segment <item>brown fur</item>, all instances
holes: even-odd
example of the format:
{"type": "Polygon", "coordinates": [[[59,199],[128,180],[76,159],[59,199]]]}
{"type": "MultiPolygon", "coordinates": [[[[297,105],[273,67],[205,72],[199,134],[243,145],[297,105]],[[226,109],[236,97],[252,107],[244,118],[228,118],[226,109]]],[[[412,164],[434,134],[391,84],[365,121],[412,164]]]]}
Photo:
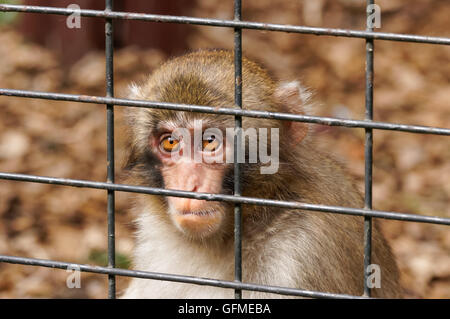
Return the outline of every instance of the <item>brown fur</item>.
{"type": "MultiPolygon", "coordinates": [[[[243,278],[245,282],[357,295],[363,294],[363,217],[256,206],[243,205],[243,278]]],[[[259,175],[258,165],[244,165],[243,182],[243,195],[318,204],[363,208],[363,200],[344,168],[328,154],[323,154],[314,144],[314,138],[309,134],[298,143],[291,141],[295,135],[291,125],[276,120],[243,118],[243,127],[280,127],[280,165],[278,173],[271,175],[259,175]]],[[[233,280],[233,205],[214,203],[227,209],[229,217],[219,233],[212,238],[199,239],[187,238],[173,226],[167,216],[165,199],[155,196],[139,195],[135,209],[139,215],[135,260],[135,267],[140,270],[172,273],[229,280],[233,280]]],[[[232,52],[218,50],[195,52],[169,61],[156,71],[141,85],[132,87],[131,98],[147,100],[225,107],[233,107],[234,75],[232,52]]],[[[161,187],[165,184],[158,175],[158,162],[149,162],[145,156],[148,138],[161,122],[169,120],[181,123],[201,119],[217,127],[234,127],[234,119],[228,116],[163,110],[131,108],[129,114],[132,142],[128,166],[131,184],[161,187]]],[[[276,92],[278,86],[261,66],[244,58],[243,63],[243,109],[305,113],[306,99],[298,99],[304,104],[293,109],[276,92]]],[[[232,291],[219,288],[134,279],[124,297],[225,298],[232,297],[232,291]]],[[[401,297],[397,267],[389,247],[374,220],[372,262],[381,266],[381,289],[371,289],[375,297],[401,297]]],[[[244,297],[282,297],[256,292],[244,292],[244,297]]],[[[307,124],[295,123],[295,129],[308,131],[307,124]]],[[[227,169],[232,171],[232,163],[227,169]]]]}

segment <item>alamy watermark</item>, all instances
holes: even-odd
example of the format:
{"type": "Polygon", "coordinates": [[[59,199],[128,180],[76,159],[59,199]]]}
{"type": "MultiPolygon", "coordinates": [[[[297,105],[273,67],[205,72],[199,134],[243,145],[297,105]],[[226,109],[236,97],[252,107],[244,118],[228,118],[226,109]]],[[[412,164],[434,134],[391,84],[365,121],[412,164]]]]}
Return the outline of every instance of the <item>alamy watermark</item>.
{"type": "MultiPolygon", "coordinates": [[[[375,4],[371,4],[366,7],[366,13],[368,14],[366,23],[367,27],[372,29],[375,28],[381,28],[381,9],[379,5],[375,4]]],[[[75,11],[69,15],[66,20],[66,26],[71,29],[77,29],[81,28],[81,7],[77,4],[70,4],[67,8],[75,11]]]]}
{"type": "Polygon", "coordinates": [[[368,15],[367,18],[367,28],[373,29],[374,28],[381,28],[381,9],[379,5],[375,4],[371,4],[366,7],[366,11],[368,15]]]}
{"type": "Polygon", "coordinates": [[[225,138],[222,130],[217,128],[207,128],[203,131],[201,119],[194,121],[193,135],[192,129],[182,128],[176,128],[170,134],[162,136],[160,143],[160,148],[170,156],[172,161],[188,160],[197,163],[233,163],[236,161],[242,163],[261,163],[260,170],[261,174],[273,174],[277,172],[279,167],[279,128],[270,128],[270,134],[268,128],[225,128],[225,138]],[[238,140],[241,147],[236,147],[236,155],[234,144],[238,140]],[[246,151],[246,145],[248,145],[248,151],[246,151]]]}
{"type": "Polygon", "coordinates": [[[370,275],[367,276],[366,283],[368,288],[381,288],[381,269],[379,265],[377,264],[369,264],[366,269],[366,273],[370,275]]]}
{"type": "Polygon", "coordinates": [[[77,265],[70,265],[66,268],[66,272],[70,273],[67,277],[66,282],[66,286],[70,289],[77,288],[81,288],[81,271],[79,266],[77,265]]]}
{"type": "Polygon", "coordinates": [[[70,29],[75,29],[73,28],[80,29],[81,27],[81,9],[79,5],[75,4],[70,4],[67,8],[67,9],[71,9],[75,11],[67,17],[66,22],[66,26],[70,29]]]}

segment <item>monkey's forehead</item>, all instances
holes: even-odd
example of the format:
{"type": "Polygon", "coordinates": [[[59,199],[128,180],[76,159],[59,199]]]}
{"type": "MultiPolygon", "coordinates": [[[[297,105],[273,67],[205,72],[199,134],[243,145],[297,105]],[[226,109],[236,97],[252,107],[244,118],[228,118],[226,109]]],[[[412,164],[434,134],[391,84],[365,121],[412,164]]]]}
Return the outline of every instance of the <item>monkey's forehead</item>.
{"type": "MultiPolygon", "coordinates": [[[[190,112],[153,109],[140,109],[133,115],[136,127],[146,127],[147,135],[149,131],[154,133],[158,132],[171,131],[178,129],[184,129],[193,130],[198,129],[217,128],[224,132],[228,129],[235,127],[235,120],[233,116],[213,114],[209,114],[190,112]]],[[[242,126],[244,129],[249,128],[260,128],[264,127],[271,128],[280,126],[279,121],[275,120],[246,118],[242,118],[242,126]]]]}
{"type": "MultiPolygon", "coordinates": [[[[167,102],[202,105],[210,105],[224,107],[234,107],[234,99],[235,75],[233,56],[229,51],[220,50],[218,51],[200,51],[185,55],[168,61],[152,73],[143,87],[140,94],[149,98],[167,102]]],[[[255,101],[267,100],[274,91],[275,84],[264,68],[245,58],[242,65],[243,105],[250,104],[255,101]]]]}
{"type": "Polygon", "coordinates": [[[234,126],[234,121],[233,117],[221,115],[179,111],[163,110],[150,109],[143,112],[137,112],[140,114],[134,114],[135,120],[143,124],[152,131],[173,130],[179,128],[184,128],[189,129],[214,127],[221,129],[228,127],[234,126]]]}
{"type": "MultiPolygon", "coordinates": [[[[203,74],[213,71],[210,76],[220,77],[224,75],[229,78],[234,82],[234,74],[235,70],[234,59],[234,53],[232,50],[216,49],[205,49],[192,52],[182,56],[176,57],[165,62],[159,69],[164,72],[172,71],[184,73],[190,70],[197,70],[203,74]]],[[[262,81],[267,85],[273,84],[273,81],[267,70],[258,63],[244,56],[242,58],[242,68],[243,78],[247,77],[252,83],[256,80],[262,81]]]]}
{"type": "Polygon", "coordinates": [[[233,118],[228,116],[211,114],[206,114],[190,112],[168,111],[164,111],[159,114],[154,118],[153,125],[154,129],[160,129],[165,128],[169,129],[182,128],[192,129],[199,128],[212,127],[223,128],[231,125],[232,126],[234,122],[233,118]]]}

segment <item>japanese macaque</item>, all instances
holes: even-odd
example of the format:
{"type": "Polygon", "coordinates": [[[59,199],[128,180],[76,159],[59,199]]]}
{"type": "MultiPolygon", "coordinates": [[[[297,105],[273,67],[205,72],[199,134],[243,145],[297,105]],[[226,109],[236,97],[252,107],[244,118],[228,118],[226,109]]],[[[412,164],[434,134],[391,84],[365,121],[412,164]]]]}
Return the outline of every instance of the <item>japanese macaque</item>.
{"type": "MultiPolygon", "coordinates": [[[[242,259],[243,282],[356,295],[363,295],[363,217],[250,205],[242,205],[242,259]]],[[[128,115],[131,136],[129,161],[126,166],[131,184],[195,192],[219,194],[233,194],[233,145],[235,120],[233,116],[143,108],[129,108],[128,115]]],[[[364,200],[341,164],[315,146],[310,127],[307,123],[244,117],[242,121],[243,132],[242,153],[240,151],[242,196],[362,208],[364,200]]],[[[133,207],[138,216],[134,268],[138,270],[194,276],[234,281],[234,204],[222,202],[139,194],[133,207]]],[[[132,85],[130,98],[134,99],[233,108],[234,104],[234,74],[233,53],[225,50],[201,50],[168,61],[155,71],[140,85],[132,85]]],[[[296,82],[277,84],[260,65],[245,58],[242,63],[243,109],[306,114],[309,105],[307,92],[296,82]]],[[[127,298],[234,298],[234,290],[207,286],[134,278],[122,297],[127,298]]],[[[390,249],[374,219],[372,246],[372,263],[379,266],[379,288],[372,288],[372,297],[401,297],[397,266],[390,249]]],[[[287,296],[248,291],[243,291],[243,298],[278,298],[287,296]]]]}

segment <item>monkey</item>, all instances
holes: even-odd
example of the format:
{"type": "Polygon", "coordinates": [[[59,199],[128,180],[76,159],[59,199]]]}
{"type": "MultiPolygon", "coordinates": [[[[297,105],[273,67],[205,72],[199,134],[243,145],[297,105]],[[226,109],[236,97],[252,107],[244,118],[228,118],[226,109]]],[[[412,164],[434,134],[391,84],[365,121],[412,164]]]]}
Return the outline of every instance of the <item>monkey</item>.
{"type": "MultiPolygon", "coordinates": [[[[363,217],[247,204],[242,204],[242,282],[363,296],[364,277],[363,254],[363,217]]],[[[131,184],[177,190],[217,194],[233,194],[234,172],[233,134],[227,132],[235,125],[234,116],[152,108],[128,107],[127,114],[129,132],[129,154],[125,168],[127,179],[131,184]]],[[[236,158],[240,159],[242,196],[348,207],[363,207],[364,201],[353,180],[346,171],[345,166],[317,146],[309,123],[302,122],[242,117],[242,148],[238,149],[236,158]],[[256,151],[255,145],[267,152],[256,151]]],[[[166,273],[234,281],[234,203],[166,196],[137,194],[133,203],[137,226],[133,268],[144,271],[166,273]]],[[[224,108],[236,107],[234,100],[234,53],[228,50],[214,49],[203,49],[167,60],[141,83],[131,85],[129,97],[133,99],[209,106],[224,108]]],[[[276,81],[265,68],[258,63],[243,56],[242,65],[242,109],[306,114],[312,103],[308,92],[298,81],[286,82],[276,81]]],[[[133,278],[121,298],[234,298],[234,290],[209,286],[154,280],[133,278]]],[[[376,220],[373,220],[372,241],[372,262],[381,268],[381,288],[372,288],[372,297],[401,298],[402,292],[399,282],[399,272],[392,252],[376,220]]],[[[242,298],[286,298],[283,295],[243,290],[242,298]]]]}

